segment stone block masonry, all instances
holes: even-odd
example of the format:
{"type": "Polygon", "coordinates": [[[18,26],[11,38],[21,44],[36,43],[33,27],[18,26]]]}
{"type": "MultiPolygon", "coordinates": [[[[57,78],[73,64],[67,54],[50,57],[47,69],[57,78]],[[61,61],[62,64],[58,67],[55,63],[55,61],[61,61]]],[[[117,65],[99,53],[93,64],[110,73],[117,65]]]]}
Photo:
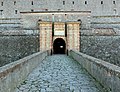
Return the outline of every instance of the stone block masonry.
{"type": "Polygon", "coordinates": [[[112,28],[96,28],[98,29],[86,30],[80,30],[81,34],[80,36],[80,40],[81,46],[80,44],[81,52],[83,53],[94,57],[108,62],[116,65],[120,66],[120,53],[119,55],[120,51],[120,33],[119,29],[115,28],[114,29],[112,28]]]}
{"type": "Polygon", "coordinates": [[[107,88],[110,92],[120,92],[120,67],[109,63],[98,59],[92,57],[79,52],[73,51],[71,50],[69,53],[70,56],[80,63],[83,67],[84,68],[99,82],[105,87],[103,88],[107,88]]]}
{"type": "Polygon", "coordinates": [[[22,82],[23,82],[30,72],[42,61],[45,57],[49,55],[49,51],[45,51],[43,52],[39,52],[24,58],[9,64],[2,67],[0,67],[0,92],[14,92],[15,88],[22,82]]]}
{"type": "Polygon", "coordinates": [[[3,28],[3,31],[1,28],[0,33],[0,67],[4,65],[15,61],[27,56],[37,52],[39,51],[39,39],[38,30],[28,30],[16,29],[12,29],[6,30],[8,29],[3,28]]]}
{"type": "Polygon", "coordinates": [[[99,35],[101,36],[94,35],[90,35],[86,36],[82,35],[81,38],[81,52],[94,57],[100,59],[101,59],[110,63],[120,66],[120,53],[119,55],[120,51],[120,37],[119,35],[115,36],[117,35],[108,35],[110,36],[104,35],[99,35]]]}

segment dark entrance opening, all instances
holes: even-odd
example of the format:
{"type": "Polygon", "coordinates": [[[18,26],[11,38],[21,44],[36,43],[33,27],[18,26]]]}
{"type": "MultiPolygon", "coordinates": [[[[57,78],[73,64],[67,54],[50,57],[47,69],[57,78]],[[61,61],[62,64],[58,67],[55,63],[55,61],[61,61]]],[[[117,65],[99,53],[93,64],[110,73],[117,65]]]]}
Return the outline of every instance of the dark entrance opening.
{"type": "Polygon", "coordinates": [[[56,54],[65,54],[66,45],[64,40],[62,38],[59,38],[55,39],[55,40],[53,44],[53,53],[56,54]]]}

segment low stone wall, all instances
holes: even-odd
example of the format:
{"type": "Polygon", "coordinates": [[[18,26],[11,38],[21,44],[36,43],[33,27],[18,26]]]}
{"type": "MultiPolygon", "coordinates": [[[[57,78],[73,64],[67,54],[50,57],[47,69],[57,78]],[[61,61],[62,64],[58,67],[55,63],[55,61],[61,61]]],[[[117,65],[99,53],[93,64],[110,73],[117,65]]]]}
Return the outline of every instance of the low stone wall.
{"type": "Polygon", "coordinates": [[[24,80],[33,69],[47,56],[49,55],[49,51],[44,51],[46,52],[39,52],[24,58],[19,60],[6,65],[7,66],[0,67],[0,92],[14,92],[15,89],[20,83],[24,81],[24,80]]]}
{"type": "Polygon", "coordinates": [[[120,92],[120,67],[109,63],[101,60],[99,59],[97,59],[92,57],[79,52],[74,51],[70,50],[72,51],[69,51],[69,56],[70,56],[81,64],[83,67],[84,68],[99,82],[104,86],[104,89],[105,87],[108,91],[115,92],[120,92]]]}

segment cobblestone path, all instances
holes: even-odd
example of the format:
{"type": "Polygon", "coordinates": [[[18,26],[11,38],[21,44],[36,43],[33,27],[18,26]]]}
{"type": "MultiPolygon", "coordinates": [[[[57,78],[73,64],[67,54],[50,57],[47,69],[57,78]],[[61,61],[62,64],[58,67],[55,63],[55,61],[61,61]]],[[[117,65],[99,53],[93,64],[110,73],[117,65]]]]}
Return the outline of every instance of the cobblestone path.
{"type": "Polygon", "coordinates": [[[104,92],[100,85],[97,83],[95,81],[85,70],[80,67],[79,63],[78,63],[67,56],[65,55],[53,55],[48,57],[42,62],[40,64],[35,70],[33,70],[26,80],[18,87],[17,86],[16,92],[104,92]]]}

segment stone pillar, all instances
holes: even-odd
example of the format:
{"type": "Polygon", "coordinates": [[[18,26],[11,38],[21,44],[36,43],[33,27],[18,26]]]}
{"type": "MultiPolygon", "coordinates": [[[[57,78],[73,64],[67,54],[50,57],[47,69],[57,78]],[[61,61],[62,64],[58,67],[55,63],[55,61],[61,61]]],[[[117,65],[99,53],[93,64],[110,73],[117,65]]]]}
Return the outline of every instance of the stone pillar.
{"type": "Polygon", "coordinates": [[[44,51],[50,49],[52,49],[52,22],[39,22],[40,36],[40,51],[44,51]]]}
{"type": "Polygon", "coordinates": [[[67,22],[67,44],[68,50],[72,49],[75,50],[80,51],[80,22],[67,22]]]}

